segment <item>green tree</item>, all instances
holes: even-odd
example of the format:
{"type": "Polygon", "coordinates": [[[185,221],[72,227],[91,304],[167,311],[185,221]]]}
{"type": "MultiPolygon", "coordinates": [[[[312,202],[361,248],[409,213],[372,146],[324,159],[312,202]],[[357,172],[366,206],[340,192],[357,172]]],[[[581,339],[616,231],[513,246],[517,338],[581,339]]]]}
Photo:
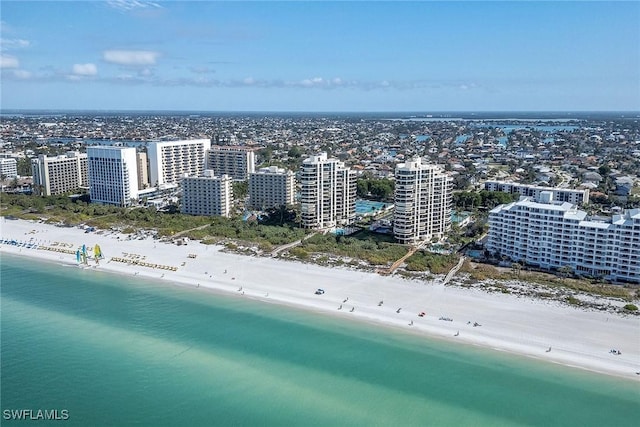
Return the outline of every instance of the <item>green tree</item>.
{"type": "Polygon", "coordinates": [[[294,146],[288,150],[288,156],[292,158],[299,158],[302,156],[302,152],[300,148],[298,146],[294,146]]]}
{"type": "Polygon", "coordinates": [[[233,193],[234,199],[238,200],[243,199],[247,196],[248,192],[248,181],[238,181],[233,183],[233,193]]]}
{"type": "Polygon", "coordinates": [[[357,196],[363,198],[363,197],[367,197],[369,193],[369,181],[366,179],[358,179],[357,182],[357,196]]]}
{"type": "Polygon", "coordinates": [[[606,178],[609,174],[611,172],[611,168],[607,165],[603,165],[598,168],[598,173],[604,178],[606,178]]]}
{"type": "Polygon", "coordinates": [[[17,161],[17,172],[19,176],[31,176],[32,174],[31,159],[27,157],[23,157],[25,158],[19,158],[17,161]]]}

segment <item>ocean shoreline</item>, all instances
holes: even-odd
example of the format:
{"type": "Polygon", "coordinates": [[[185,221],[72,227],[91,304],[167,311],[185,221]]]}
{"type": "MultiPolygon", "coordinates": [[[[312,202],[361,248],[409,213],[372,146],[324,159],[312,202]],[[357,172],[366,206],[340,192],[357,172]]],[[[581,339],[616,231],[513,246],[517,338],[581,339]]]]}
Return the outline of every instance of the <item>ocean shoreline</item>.
{"type": "Polygon", "coordinates": [[[638,340],[640,317],[587,311],[553,302],[489,293],[475,289],[453,288],[391,276],[385,276],[343,268],[337,269],[276,259],[224,253],[221,246],[210,246],[190,241],[188,245],[180,246],[147,238],[143,240],[127,240],[126,235],[87,233],[77,228],[68,228],[24,220],[3,220],[1,238],[21,242],[33,242],[39,246],[54,247],[53,243],[65,243],[74,255],[16,245],[0,244],[0,253],[36,258],[71,265],[78,265],[74,251],[83,245],[90,247],[98,243],[106,257],[97,265],[89,259],[87,269],[142,277],[188,288],[195,288],[294,308],[300,310],[402,331],[402,333],[459,343],[622,378],[640,381],[640,346],[638,340]],[[121,257],[121,253],[134,254],[150,263],[176,267],[176,271],[145,267],[134,263],[109,262],[112,257],[121,257]],[[611,348],[621,349],[621,356],[608,353],[611,348]],[[325,295],[314,295],[316,288],[325,288],[325,295]],[[417,316],[422,311],[426,312],[424,317],[417,316]]]}

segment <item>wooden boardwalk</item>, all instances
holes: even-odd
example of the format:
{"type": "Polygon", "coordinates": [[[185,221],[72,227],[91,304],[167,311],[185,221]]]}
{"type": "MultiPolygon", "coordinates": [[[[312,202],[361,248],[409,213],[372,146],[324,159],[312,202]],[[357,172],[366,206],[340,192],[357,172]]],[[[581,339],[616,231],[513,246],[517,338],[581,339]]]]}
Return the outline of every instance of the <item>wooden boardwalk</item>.
{"type": "Polygon", "coordinates": [[[409,250],[404,256],[393,263],[390,267],[376,270],[378,274],[385,275],[389,275],[393,273],[402,263],[416,252],[421,246],[412,246],[409,250]]]}

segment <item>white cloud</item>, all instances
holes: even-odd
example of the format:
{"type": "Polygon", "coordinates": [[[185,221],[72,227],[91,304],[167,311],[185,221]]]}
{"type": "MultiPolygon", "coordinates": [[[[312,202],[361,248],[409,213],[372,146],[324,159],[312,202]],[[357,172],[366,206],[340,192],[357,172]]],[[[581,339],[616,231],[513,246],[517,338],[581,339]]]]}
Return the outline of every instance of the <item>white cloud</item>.
{"type": "Polygon", "coordinates": [[[98,71],[96,65],[92,63],[88,63],[84,64],[74,64],[72,71],[74,75],[81,76],[93,76],[97,75],[98,71]]]}
{"type": "Polygon", "coordinates": [[[12,49],[25,48],[30,46],[30,42],[28,40],[20,39],[8,39],[0,38],[0,51],[4,51],[12,49]]]}
{"type": "Polygon", "coordinates": [[[0,20],[0,33],[10,33],[11,31],[11,29],[5,20],[0,20]]]}
{"type": "Polygon", "coordinates": [[[149,77],[154,75],[154,73],[153,69],[149,68],[144,68],[138,72],[139,75],[143,77],[149,77]]]}
{"type": "Polygon", "coordinates": [[[243,79],[243,83],[247,85],[252,85],[256,83],[255,79],[251,77],[246,77],[248,78],[243,79]]]}
{"type": "Polygon", "coordinates": [[[315,87],[325,85],[326,83],[324,79],[320,77],[317,77],[309,79],[305,79],[301,81],[301,85],[305,87],[315,87]]]}
{"type": "Polygon", "coordinates": [[[24,70],[15,70],[14,69],[13,74],[16,78],[24,80],[24,79],[28,79],[32,77],[32,73],[28,71],[24,70]]]}
{"type": "Polygon", "coordinates": [[[107,62],[121,65],[132,66],[154,65],[160,54],[158,52],[139,50],[108,50],[103,52],[103,59],[107,62]]]}
{"type": "Polygon", "coordinates": [[[6,55],[0,55],[0,68],[19,68],[19,62],[17,58],[12,56],[6,55]]]}
{"type": "Polygon", "coordinates": [[[128,11],[136,9],[156,8],[161,9],[162,7],[161,5],[155,2],[148,1],[134,0],[107,0],[107,5],[117,10],[124,11],[128,11]]]}

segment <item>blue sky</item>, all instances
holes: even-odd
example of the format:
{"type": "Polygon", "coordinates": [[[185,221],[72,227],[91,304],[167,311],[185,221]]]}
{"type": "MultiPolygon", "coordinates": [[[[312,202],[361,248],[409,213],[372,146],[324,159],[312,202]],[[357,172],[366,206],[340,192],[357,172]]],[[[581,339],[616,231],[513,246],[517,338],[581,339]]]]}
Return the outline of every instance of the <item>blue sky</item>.
{"type": "Polygon", "coordinates": [[[583,2],[563,1],[543,2],[442,2],[430,1],[408,2],[341,1],[337,2],[207,1],[183,2],[143,1],[1,1],[1,109],[184,110],[233,111],[491,111],[640,110],[640,2],[583,2]]]}

